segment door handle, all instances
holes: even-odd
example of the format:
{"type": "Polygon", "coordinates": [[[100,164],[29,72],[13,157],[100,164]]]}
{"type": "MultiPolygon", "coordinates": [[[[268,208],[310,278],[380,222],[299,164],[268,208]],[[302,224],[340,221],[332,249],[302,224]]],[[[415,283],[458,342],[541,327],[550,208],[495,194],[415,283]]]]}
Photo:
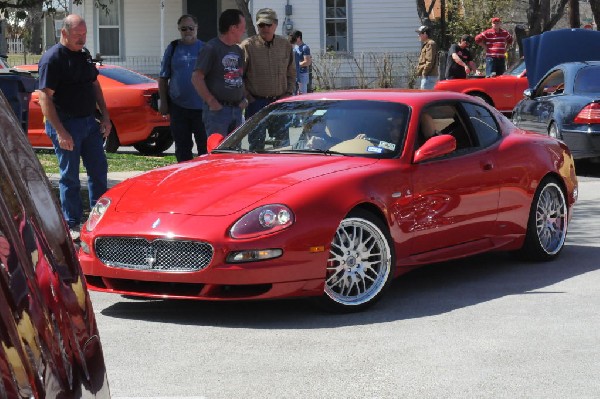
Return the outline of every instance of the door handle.
{"type": "Polygon", "coordinates": [[[486,162],[483,162],[481,166],[484,171],[488,171],[493,169],[494,166],[492,162],[490,161],[486,162]]]}

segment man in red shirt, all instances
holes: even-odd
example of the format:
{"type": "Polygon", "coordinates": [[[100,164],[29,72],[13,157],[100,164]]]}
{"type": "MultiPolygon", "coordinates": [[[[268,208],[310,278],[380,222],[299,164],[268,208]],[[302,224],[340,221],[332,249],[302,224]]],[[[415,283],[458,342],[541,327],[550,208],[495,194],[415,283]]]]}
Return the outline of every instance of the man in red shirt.
{"type": "Polygon", "coordinates": [[[475,42],[486,49],[486,78],[495,75],[502,75],[506,69],[506,57],[507,47],[513,43],[513,37],[508,31],[501,28],[501,20],[497,16],[491,19],[492,28],[486,30],[482,32],[475,37],[475,42]]]}

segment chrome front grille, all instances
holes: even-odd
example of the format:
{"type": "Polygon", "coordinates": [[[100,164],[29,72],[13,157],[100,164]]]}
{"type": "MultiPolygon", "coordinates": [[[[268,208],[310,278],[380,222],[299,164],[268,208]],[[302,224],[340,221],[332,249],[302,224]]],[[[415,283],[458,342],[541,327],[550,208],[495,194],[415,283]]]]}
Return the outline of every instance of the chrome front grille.
{"type": "Polygon", "coordinates": [[[204,242],[158,239],[151,241],[141,238],[115,237],[101,237],[95,240],[95,251],[99,259],[105,264],[110,266],[130,269],[175,272],[200,270],[206,267],[212,259],[213,249],[211,245],[204,242]]]}

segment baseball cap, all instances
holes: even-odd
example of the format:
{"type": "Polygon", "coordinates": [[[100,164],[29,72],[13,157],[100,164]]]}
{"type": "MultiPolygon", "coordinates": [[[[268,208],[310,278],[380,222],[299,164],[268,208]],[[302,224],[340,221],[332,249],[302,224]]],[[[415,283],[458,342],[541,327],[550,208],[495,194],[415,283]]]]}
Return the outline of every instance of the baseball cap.
{"type": "Polygon", "coordinates": [[[263,23],[268,25],[277,24],[278,22],[278,18],[276,13],[273,9],[269,8],[263,8],[258,11],[256,15],[256,23],[259,24],[263,23]]]}
{"type": "Polygon", "coordinates": [[[465,34],[461,36],[461,41],[464,41],[470,44],[474,43],[473,42],[473,37],[471,35],[465,34]]]}
{"type": "Polygon", "coordinates": [[[429,27],[423,25],[421,26],[415,30],[415,32],[420,33],[429,33],[430,29],[429,27]]]}
{"type": "Polygon", "coordinates": [[[491,17],[491,23],[501,23],[501,19],[497,17],[493,17],[492,19],[491,17]]]}

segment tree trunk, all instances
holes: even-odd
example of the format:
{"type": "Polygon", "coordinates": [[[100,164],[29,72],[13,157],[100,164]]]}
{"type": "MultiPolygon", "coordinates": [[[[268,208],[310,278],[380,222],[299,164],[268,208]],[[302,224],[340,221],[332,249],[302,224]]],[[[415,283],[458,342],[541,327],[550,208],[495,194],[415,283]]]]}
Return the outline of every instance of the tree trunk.
{"type": "Polygon", "coordinates": [[[580,19],[579,0],[569,0],[569,24],[571,28],[580,28],[581,24],[580,19]]]}
{"type": "Polygon", "coordinates": [[[42,3],[34,6],[29,9],[29,16],[28,20],[30,24],[31,39],[29,45],[28,52],[35,54],[41,54],[42,50],[42,30],[43,16],[42,3]]]}
{"type": "Polygon", "coordinates": [[[595,24],[596,22],[596,29],[600,31],[600,0],[589,0],[590,5],[592,13],[593,13],[595,24]]]}
{"type": "Polygon", "coordinates": [[[238,8],[244,15],[246,22],[246,32],[248,37],[256,35],[256,30],[253,22],[253,18],[249,11],[248,4],[249,0],[236,0],[236,4],[238,8]]]}

